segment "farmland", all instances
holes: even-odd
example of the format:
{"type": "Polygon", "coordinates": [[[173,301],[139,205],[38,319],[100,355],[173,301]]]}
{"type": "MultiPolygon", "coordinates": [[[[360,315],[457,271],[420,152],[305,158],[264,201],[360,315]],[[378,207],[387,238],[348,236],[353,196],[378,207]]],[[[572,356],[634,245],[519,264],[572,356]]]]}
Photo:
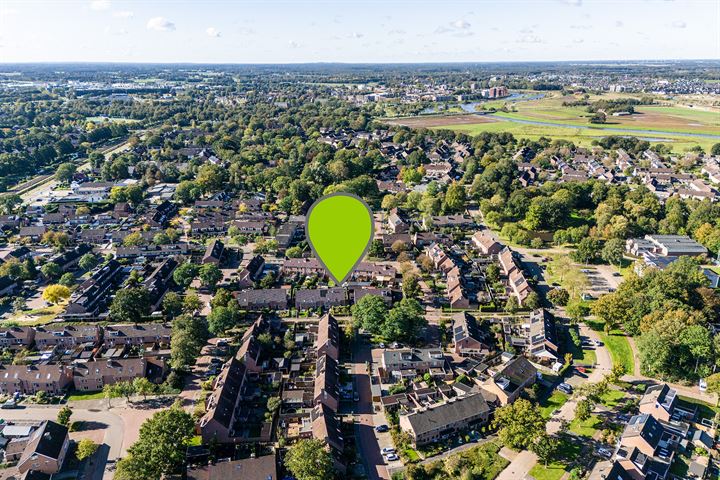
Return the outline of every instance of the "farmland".
{"type": "MultiPolygon", "coordinates": [[[[588,119],[591,115],[584,106],[566,106],[562,103],[578,100],[578,96],[563,96],[558,93],[551,93],[542,98],[527,101],[509,102],[496,101],[481,106],[487,108],[491,107],[501,109],[495,112],[490,111],[485,115],[432,115],[392,119],[389,123],[436,129],[450,129],[471,135],[476,135],[482,132],[508,132],[520,138],[535,140],[544,137],[569,140],[579,145],[588,146],[595,140],[608,135],[634,135],[655,143],[667,144],[676,152],[682,152],[698,145],[707,151],[714,143],[720,142],[720,108],[709,106],[697,106],[688,99],[672,100],[655,98],[656,104],[637,106],[633,115],[621,116],[609,116],[606,124],[591,124],[588,119]]],[[[592,95],[587,100],[626,98],[630,95],[607,94],[602,96],[592,95]]]]}

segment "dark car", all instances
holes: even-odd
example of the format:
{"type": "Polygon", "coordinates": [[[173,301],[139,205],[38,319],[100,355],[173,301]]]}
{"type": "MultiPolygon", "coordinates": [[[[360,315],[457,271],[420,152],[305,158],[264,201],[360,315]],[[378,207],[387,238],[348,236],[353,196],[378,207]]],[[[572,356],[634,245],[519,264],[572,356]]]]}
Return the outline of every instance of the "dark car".
{"type": "Polygon", "coordinates": [[[389,427],[388,426],[383,424],[384,425],[379,425],[375,427],[375,430],[378,432],[385,432],[389,431],[389,427]]]}

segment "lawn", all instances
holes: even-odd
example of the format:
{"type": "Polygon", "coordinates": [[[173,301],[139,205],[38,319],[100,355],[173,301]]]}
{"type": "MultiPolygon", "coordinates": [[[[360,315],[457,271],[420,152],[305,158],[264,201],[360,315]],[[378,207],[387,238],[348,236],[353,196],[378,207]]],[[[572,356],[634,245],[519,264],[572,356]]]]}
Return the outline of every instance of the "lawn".
{"type": "Polygon", "coordinates": [[[600,396],[600,402],[609,408],[615,407],[621,404],[623,399],[625,398],[625,393],[619,390],[607,389],[609,390],[600,396]]]}
{"type": "Polygon", "coordinates": [[[599,417],[595,415],[591,415],[588,419],[582,422],[576,419],[570,423],[570,430],[578,435],[588,437],[592,437],[601,425],[602,421],[599,417]]]}
{"type": "Polygon", "coordinates": [[[68,401],[90,400],[101,399],[105,398],[103,391],[98,391],[96,392],[75,392],[71,393],[68,397],[68,401]]]}
{"type": "Polygon", "coordinates": [[[540,402],[540,406],[541,412],[544,418],[549,418],[554,410],[561,408],[567,401],[569,397],[565,394],[559,391],[553,391],[552,395],[551,395],[546,399],[540,402]]]}
{"type": "Polygon", "coordinates": [[[598,335],[609,351],[613,365],[619,364],[624,365],[625,369],[628,374],[634,374],[635,370],[634,360],[631,348],[625,334],[619,330],[612,330],[609,335],[604,332],[602,325],[598,322],[587,322],[590,327],[598,333],[598,335]]]}
{"type": "Polygon", "coordinates": [[[558,453],[558,456],[561,460],[549,463],[547,467],[540,461],[528,473],[537,480],[558,480],[564,476],[570,470],[569,465],[579,457],[582,447],[578,442],[570,440],[566,440],[561,442],[558,453]]]}
{"type": "Polygon", "coordinates": [[[409,462],[416,462],[421,460],[421,458],[417,451],[411,448],[409,448],[403,451],[407,457],[409,462]]]}

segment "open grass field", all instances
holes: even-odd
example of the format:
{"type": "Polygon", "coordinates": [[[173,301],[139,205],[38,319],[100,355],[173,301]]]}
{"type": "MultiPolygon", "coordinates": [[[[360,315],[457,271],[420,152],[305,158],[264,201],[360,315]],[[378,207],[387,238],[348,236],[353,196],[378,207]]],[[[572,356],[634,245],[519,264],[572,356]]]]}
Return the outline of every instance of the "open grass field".
{"type": "Polygon", "coordinates": [[[566,403],[569,398],[569,396],[559,391],[554,391],[550,396],[539,403],[540,409],[542,414],[544,418],[549,418],[554,410],[559,409],[566,403]]]}
{"type": "MultiPolygon", "coordinates": [[[[482,104],[486,108],[508,108],[507,112],[497,112],[490,116],[468,114],[450,115],[435,115],[389,119],[388,123],[404,125],[416,128],[450,129],[471,135],[476,135],[482,132],[508,132],[519,138],[527,138],[534,140],[544,137],[569,140],[580,146],[590,146],[592,141],[608,135],[633,135],[649,141],[653,144],[662,143],[668,145],[678,154],[698,145],[707,151],[716,143],[720,142],[720,108],[695,104],[690,98],[673,100],[657,97],[658,105],[638,106],[634,115],[608,118],[608,123],[598,125],[588,123],[590,115],[584,106],[562,106],[563,102],[577,99],[571,96],[563,97],[559,92],[546,92],[545,98],[517,102],[499,100],[482,104]],[[711,135],[706,137],[692,135],[711,135]]],[[[636,97],[641,95],[614,94],[592,95],[589,100],[636,97]]]]}
{"type": "Polygon", "coordinates": [[[602,423],[602,420],[596,415],[591,415],[587,420],[581,421],[574,419],[570,424],[570,430],[578,435],[588,437],[592,437],[598,429],[602,423]]]}
{"type": "Polygon", "coordinates": [[[622,364],[625,368],[626,373],[630,374],[634,374],[635,368],[634,360],[631,348],[625,335],[622,331],[616,330],[612,330],[610,334],[606,334],[603,329],[601,324],[596,322],[588,322],[589,326],[596,331],[598,335],[609,351],[613,365],[622,364]]]}

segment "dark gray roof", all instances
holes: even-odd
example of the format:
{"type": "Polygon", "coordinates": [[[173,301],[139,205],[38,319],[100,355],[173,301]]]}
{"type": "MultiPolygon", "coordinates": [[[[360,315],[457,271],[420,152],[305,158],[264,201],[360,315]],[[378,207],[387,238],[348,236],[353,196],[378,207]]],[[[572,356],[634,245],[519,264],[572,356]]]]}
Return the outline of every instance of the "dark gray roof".
{"type": "Polygon", "coordinates": [[[486,401],[482,395],[478,393],[457,399],[426,410],[413,413],[407,416],[407,418],[411,425],[416,435],[420,435],[424,433],[436,430],[446,425],[465,420],[484,412],[489,412],[489,407],[486,401]]]}

